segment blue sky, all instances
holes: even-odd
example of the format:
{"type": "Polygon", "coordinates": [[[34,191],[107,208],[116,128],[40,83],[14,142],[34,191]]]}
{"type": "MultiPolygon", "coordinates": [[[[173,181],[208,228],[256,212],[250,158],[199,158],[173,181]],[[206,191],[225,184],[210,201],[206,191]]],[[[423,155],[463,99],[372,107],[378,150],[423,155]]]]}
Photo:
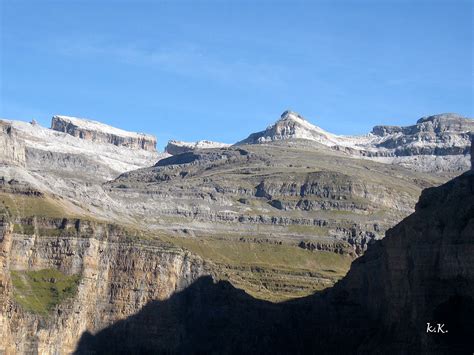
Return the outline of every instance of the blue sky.
{"type": "Polygon", "coordinates": [[[168,139],[194,140],[208,139],[232,143],[273,123],[286,108],[297,111],[316,125],[338,134],[366,133],[376,124],[408,125],[425,115],[453,111],[472,117],[474,113],[473,100],[473,6],[471,1],[454,0],[436,1],[383,0],[379,1],[168,1],[29,1],[1,0],[0,117],[27,120],[35,119],[47,127],[53,114],[61,114],[91,118],[125,129],[156,134],[161,149],[168,139]]]}

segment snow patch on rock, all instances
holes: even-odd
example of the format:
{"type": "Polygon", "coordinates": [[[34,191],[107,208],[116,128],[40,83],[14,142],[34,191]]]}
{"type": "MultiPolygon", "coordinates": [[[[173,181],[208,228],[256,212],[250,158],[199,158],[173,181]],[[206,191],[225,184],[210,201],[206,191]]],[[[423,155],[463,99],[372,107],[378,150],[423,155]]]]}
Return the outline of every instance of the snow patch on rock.
{"type": "Polygon", "coordinates": [[[187,142],[174,140],[170,140],[165,148],[165,152],[170,153],[168,154],[174,155],[186,152],[193,151],[197,149],[225,148],[230,146],[230,144],[223,143],[206,140],[202,140],[195,142],[187,142]]]}

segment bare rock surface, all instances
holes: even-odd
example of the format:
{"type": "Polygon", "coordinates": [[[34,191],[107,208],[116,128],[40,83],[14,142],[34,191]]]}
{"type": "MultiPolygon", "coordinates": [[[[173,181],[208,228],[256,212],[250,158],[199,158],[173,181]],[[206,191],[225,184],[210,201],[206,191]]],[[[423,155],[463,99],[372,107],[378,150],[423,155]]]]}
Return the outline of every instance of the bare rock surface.
{"type": "Polygon", "coordinates": [[[26,162],[24,142],[17,136],[17,132],[13,129],[11,124],[7,122],[0,121],[0,163],[24,166],[26,162]]]}
{"type": "Polygon", "coordinates": [[[126,131],[95,121],[66,116],[55,116],[52,118],[51,129],[58,131],[67,133],[75,137],[96,142],[113,144],[117,146],[121,146],[133,149],[141,149],[153,152],[156,152],[156,138],[152,135],[140,133],[135,133],[126,131]]]}
{"type": "MultiPolygon", "coordinates": [[[[202,260],[170,244],[156,240],[139,239],[141,235],[118,226],[74,219],[63,219],[36,218],[30,219],[1,220],[0,228],[0,288],[1,310],[0,317],[1,331],[0,350],[9,353],[35,353],[48,354],[73,352],[82,332],[96,332],[108,325],[135,313],[149,301],[169,298],[173,293],[185,288],[203,274],[209,274],[202,260]],[[13,287],[12,273],[18,272],[56,269],[66,275],[75,275],[80,278],[74,296],[53,308],[48,316],[29,312],[18,304],[18,290],[13,287]],[[15,226],[22,225],[24,231],[15,230],[15,226]],[[130,244],[130,238],[134,238],[134,243],[130,244]]],[[[34,296],[25,291],[22,296],[34,300],[34,296]]]]}

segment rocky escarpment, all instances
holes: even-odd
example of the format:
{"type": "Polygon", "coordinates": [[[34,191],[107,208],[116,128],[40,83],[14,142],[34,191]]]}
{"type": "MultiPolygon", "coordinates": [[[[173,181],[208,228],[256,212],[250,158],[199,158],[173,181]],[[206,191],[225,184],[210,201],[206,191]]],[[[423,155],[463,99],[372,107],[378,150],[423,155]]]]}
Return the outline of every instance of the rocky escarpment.
{"type": "Polygon", "coordinates": [[[140,133],[133,133],[122,130],[94,121],[65,116],[55,116],[52,118],[51,129],[57,131],[64,132],[76,137],[94,142],[107,143],[134,149],[141,149],[153,152],[156,152],[156,138],[151,135],[140,133]]]}
{"type": "Polygon", "coordinates": [[[259,225],[265,225],[270,234],[275,233],[275,238],[295,245],[322,244],[329,248],[333,242],[347,242],[348,250],[353,249],[351,253],[362,254],[370,240],[381,238],[385,230],[393,223],[410,213],[421,188],[432,184],[424,176],[398,169],[375,163],[350,159],[337,153],[315,150],[292,149],[282,146],[251,145],[238,147],[204,150],[184,153],[160,160],[155,167],[126,173],[106,185],[111,187],[110,195],[116,200],[127,200],[128,211],[136,211],[151,225],[159,223],[151,220],[160,216],[181,217],[175,224],[191,230],[201,227],[209,233],[229,233],[229,227],[235,233],[246,235],[252,230],[256,235],[259,225]],[[152,216],[144,213],[148,209],[160,212],[152,216]],[[278,227],[281,233],[276,235],[278,227]]]}
{"type": "MultiPolygon", "coordinates": [[[[42,127],[35,122],[30,123],[19,121],[0,120],[0,162],[10,166],[22,167],[29,171],[35,171],[44,176],[46,182],[51,181],[50,174],[55,175],[55,185],[65,178],[86,181],[102,181],[114,178],[123,172],[153,165],[164,155],[153,149],[131,149],[127,146],[111,144],[115,138],[109,141],[83,139],[70,134],[42,127]]],[[[107,131],[117,137],[123,136],[127,140],[142,139],[142,136],[109,127],[107,131]]],[[[64,181],[60,185],[67,186],[71,181],[64,181]]],[[[53,119],[53,127],[57,123],[61,121],[53,119]]],[[[96,130],[97,134],[103,131],[96,130]]],[[[97,128],[93,124],[92,128],[97,128]]]]}
{"type": "Polygon", "coordinates": [[[22,141],[18,138],[17,133],[8,122],[0,121],[0,163],[17,165],[24,166],[26,161],[25,154],[25,147],[22,141]]]}
{"type": "Polygon", "coordinates": [[[114,322],[135,313],[149,301],[169,298],[174,292],[184,289],[201,275],[208,273],[202,260],[172,245],[131,230],[114,225],[75,219],[33,218],[2,218],[0,226],[0,293],[1,305],[0,322],[1,326],[0,352],[13,353],[39,353],[43,354],[72,353],[81,333],[87,330],[93,333],[114,322]],[[73,292],[60,303],[53,303],[57,295],[47,293],[58,282],[60,274],[78,281],[73,292]],[[25,281],[30,273],[34,273],[35,282],[29,284],[25,281]],[[41,288],[39,281],[51,285],[41,288]],[[42,275],[56,275],[52,278],[42,275]]]}
{"type": "Polygon", "coordinates": [[[395,126],[376,126],[372,131],[373,134],[382,138],[382,142],[376,142],[374,147],[387,149],[386,154],[392,154],[396,156],[429,155],[464,155],[469,153],[470,147],[470,132],[474,131],[474,121],[456,114],[441,114],[421,118],[417,121],[416,125],[403,127],[395,126]]]}
{"type": "Polygon", "coordinates": [[[387,237],[370,247],[366,254],[354,262],[347,276],[332,288],[305,298],[277,304],[256,300],[225,282],[214,283],[210,278],[200,278],[188,288],[165,301],[148,303],[139,313],[116,323],[96,334],[84,333],[75,354],[99,353],[106,351],[173,353],[215,353],[226,354],[263,353],[374,354],[382,351],[392,354],[460,354],[472,352],[472,341],[474,302],[474,172],[468,172],[442,186],[425,190],[416,206],[416,212],[387,232],[387,237]]]}
{"type": "Polygon", "coordinates": [[[198,149],[222,148],[230,146],[230,144],[215,142],[206,140],[202,140],[195,142],[187,142],[172,140],[170,140],[165,148],[165,152],[170,154],[175,155],[187,152],[191,152],[198,149]]]}
{"type": "Polygon", "coordinates": [[[466,347],[471,339],[463,338],[474,329],[474,325],[469,317],[474,309],[474,173],[470,171],[440,187],[424,190],[416,207],[416,212],[388,231],[385,238],[371,247],[365,255],[354,263],[349,273],[326,297],[336,299],[345,304],[354,304],[366,310],[371,321],[378,322],[380,329],[361,345],[361,350],[374,348],[374,344],[386,343],[394,352],[400,353],[412,349],[408,352],[439,353],[455,353],[466,347]],[[443,323],[448,333],[436,334],[427,332],[427,323],[443,323]]]}

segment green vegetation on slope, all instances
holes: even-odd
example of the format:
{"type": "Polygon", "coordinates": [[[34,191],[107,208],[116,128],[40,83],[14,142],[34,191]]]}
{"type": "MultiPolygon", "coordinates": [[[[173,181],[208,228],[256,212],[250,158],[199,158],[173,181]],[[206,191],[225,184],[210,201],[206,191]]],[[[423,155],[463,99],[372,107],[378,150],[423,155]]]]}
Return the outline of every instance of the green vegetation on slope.
{"type": "Polygon", "coordinates": [[[308,251],[292,245],[264,243],[256,243],[227,240],[219,240],[214,238],[176,237],[164,237],[170,242],[180,246],[218,265],[220,277],[227,279],[237,287],[241,288],[256,297],[273,301],[280,301],[291,298],[304,296],[332,285],[346,274],[352,261],[350,256],[323,251],[308,251]]]}
{"type": "Polygon", "coordinates": [[[55,269],[44,269],[36,271],[11,271],[11,277],[13,285],[14,299],[26,311],[38,314],[45,315],[52,309],[63,301],[72,296],[76,293],[78,284],[80,279],[80,275],[66,275],[55,269]]]}
{"type": "Polygon", "coordinates": [[[0,192],[0,201],[2,208],[6,210],[10,216],[15,216],[26,217],[30,216],[53,217],[67,217],[68,215],[67,211],[61,206],[59,202],[49,197],[27,196],[29,195],[6,193],[0,192]]]}
{"type": "Polygon", "coordinates": [[[312,252],[295,246],[287,245],[242,242],[199,238],[185,238],[178,237],[172,238],[171,242],[180,244],[183,247],[192,251],[206,259],[212,260],[215,262],[244,266],[252,265],[255,266],[267,266],[292,269],[296,268],[309,270],[329,270],[343,276],[350,265],[352,259],[332,252],[312,252]]]}

